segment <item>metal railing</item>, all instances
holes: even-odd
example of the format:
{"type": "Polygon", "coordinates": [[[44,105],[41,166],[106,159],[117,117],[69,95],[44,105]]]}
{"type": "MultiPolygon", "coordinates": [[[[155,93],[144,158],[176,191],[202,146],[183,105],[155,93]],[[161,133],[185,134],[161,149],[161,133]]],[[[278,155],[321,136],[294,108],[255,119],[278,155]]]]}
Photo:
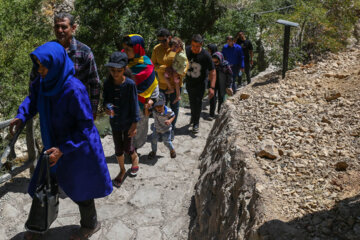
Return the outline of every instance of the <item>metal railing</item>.
{"type": "MultiPolygon", "coordinates": [[[[34,137],[32,127],[33,123],[31,120],[30,123],[25,124],[23,123],[16,132],[9,143],[6,147],[0,158],[0,169],[4,169],[4,165],[9,166],[10,166],[6,173],[4,175],[0,176],[0,184],[1,184],[11,179],[18,174],[29,168],[33,167],[33,165],[35,158],[29,154],[28,153],[28,158],[27,160],[23,165],[19,166],[12,167],[12,160],[16,158],[16,155],[14,150],[15,144],[19,137],[25,126],[26,124],[27,128],[31,128],[31,131],[27,130],[27,146],[28,152],[32,151],[36,151],[33,149],[29,149],[29,146],[28,139],[31,139],[33,144],[34,140],[34,137]],[[8,164],[5,163],[10,163],[8,164]]],[[[0,130],[4,129],[10,126],[10,124],[12,120],[5,120],[7,121],[0,122],[0,130]]]]}

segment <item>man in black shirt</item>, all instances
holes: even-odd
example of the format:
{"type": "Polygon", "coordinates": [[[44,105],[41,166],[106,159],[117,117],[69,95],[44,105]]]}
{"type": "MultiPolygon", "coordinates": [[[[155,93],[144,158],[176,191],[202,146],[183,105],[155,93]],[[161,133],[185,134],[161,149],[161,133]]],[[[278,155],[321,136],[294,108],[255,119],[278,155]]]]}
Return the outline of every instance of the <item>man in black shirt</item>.
{"type": "MultiPolygon", "coordinates": [[[[250,71],[251,67],[253,64],[253,47],[251,41],[247,39],[243,31],[239,31],[237,35],[237,39],[236,43],[242,47],[244,54],[245,73],[247,78],[247,83],[250,84],[251,80],[251,75],[250,71]]],[[[239,84],[241,84],[242,78],[241,76],[239,79],[239,84]]]]}
{"type": "Polygon", "coordinates": [[[208,75],[210,79],[209,98],[210,99],[214,96],[214,92],[216,80],[216,73],[214,65],[212,58],[208,52],[202,48],[203,40],[199,34],[195,34],[192,38],[191,46],[186,47],[186,52],[189,63],[189,68],[186,77],[186,89],[188,93],[189,97],[191,112],[191,121],[193,134],[199,132],[199,121],[202,108],[202,100],[205,92],[206,84],[208,80],[208,75]]]}

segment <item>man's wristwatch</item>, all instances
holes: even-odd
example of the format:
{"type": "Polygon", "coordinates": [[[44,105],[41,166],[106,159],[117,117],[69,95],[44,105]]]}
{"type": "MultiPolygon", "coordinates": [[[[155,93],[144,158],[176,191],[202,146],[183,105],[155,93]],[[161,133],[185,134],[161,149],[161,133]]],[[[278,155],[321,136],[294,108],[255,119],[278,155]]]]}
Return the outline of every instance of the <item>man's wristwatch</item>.
{"type": "Polygon", "coordinates": [[[215,87],[212,87],[210,86],[211,89],[215,90],[215,87]]]}

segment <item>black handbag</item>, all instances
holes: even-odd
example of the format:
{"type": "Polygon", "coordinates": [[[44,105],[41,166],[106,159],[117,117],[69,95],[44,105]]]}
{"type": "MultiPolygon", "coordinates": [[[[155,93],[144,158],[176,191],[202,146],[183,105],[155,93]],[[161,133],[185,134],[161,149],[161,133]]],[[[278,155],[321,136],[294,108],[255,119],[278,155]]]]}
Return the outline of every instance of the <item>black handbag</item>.
{"type": "Polygon", "coordinates": [[[49,158],[49,154],[43,154],[40,158],[40,167],[39,176],[37,181],[36,190],[34,195],[28,219],[25,224],[25,229],[31,232],[42,233],[46,232],[57,217],[58,213],[59,201],[59,197],[58,186],[56,180],[50,176],[49,158]]]}

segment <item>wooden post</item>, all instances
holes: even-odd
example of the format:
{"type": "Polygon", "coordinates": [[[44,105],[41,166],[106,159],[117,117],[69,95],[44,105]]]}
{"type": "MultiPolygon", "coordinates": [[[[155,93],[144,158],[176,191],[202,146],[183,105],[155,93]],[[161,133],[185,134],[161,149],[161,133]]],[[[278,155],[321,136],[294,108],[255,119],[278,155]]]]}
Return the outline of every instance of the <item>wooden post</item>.
{"type": "Polygon", "coordinates": [[[28,161],[31,162],[30,167],[30,171],[31,175],[32,175],[35,169],[36,161],[38,157],[38,154],[35,143],[34,132],[33,119],[31,119],[27,121],[26,128],[26,141],[28,153],[28,161]]]}

